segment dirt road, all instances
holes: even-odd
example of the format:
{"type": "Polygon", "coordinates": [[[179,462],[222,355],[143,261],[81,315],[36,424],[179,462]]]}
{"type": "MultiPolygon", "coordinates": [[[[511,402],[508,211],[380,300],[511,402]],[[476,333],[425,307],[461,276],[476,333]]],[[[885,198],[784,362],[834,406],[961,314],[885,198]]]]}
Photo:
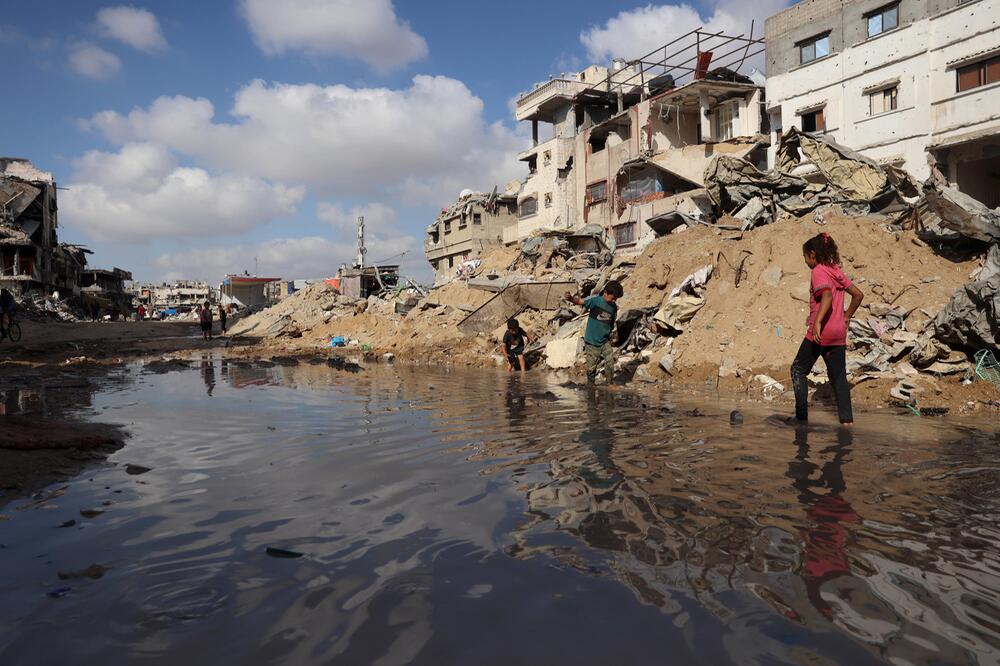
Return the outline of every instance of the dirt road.
{"type": "Polygon", "coordinates": [[[220,341],[203,341],[197,325],[190,322],[83,322],[71,323],[22,321],[22,338],[17,344],[5,339],[0,344],[0,363],[22,363],[32,365],[50,363],[83,357],[96,361],[161,353],[179,350],[218,346],[220,341]]]}

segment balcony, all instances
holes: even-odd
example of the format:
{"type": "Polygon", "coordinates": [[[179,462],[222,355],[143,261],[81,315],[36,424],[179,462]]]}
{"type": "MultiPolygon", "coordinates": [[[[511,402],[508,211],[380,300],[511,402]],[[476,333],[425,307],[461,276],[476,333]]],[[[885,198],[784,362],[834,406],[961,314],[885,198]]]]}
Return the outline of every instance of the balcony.
{"type": "Polygon", "coordinates": [[[580,92],[587,89],[588,85],[580,81],[568,79],[552,79],[533,90],[521,95],[516,102],[516,120],[521,121],[532,119],[550,122],[552,113],[558,108],[570,101],[580,92]]]}

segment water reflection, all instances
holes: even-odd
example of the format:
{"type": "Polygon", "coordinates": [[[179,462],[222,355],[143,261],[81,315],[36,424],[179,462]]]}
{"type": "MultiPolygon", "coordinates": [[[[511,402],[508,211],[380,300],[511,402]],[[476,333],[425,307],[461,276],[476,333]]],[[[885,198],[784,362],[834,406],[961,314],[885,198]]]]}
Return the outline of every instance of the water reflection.
{"type": "Polygon", "coordinates": [[[317,363],[250,362],[201,357],[193,365],[96,395],[94,409],[128,419],[135,436],[115,462],[142,462],[154,471],[134,478],[113,468],[74,483],[59,505],[16,511],[16,519],[0,524],[1,551],[23,574],[0,584],[0,595],[13,600],[0,617],[0,657],[55,664],[61,654],[43,638],[56,625],[64,646],[90,645],[104,615],[112,625],[108,647],[90,647],[91,664],[124,658],[265,663],[655,662],[670,654],[672,663],[994,663],[1000,646],[998,444],[994,432],[871,416],[857,433],[819,426],[809,430],[779,426],[748,409],[744,427],[730,427],[725,405],[669,405],[660,396],[562,385],[541,376],[380,367],[353,376],[317,363]],[[95,561],[112,567],[101,581],[83,582],[57,601],[38,593],[55,586],[53,568],[81,568],[95,561]],[[110,508],[75,531],[53,530],[61,511],[108,502],[110,508]],[[270,559],[266,545],[302,552],[297,560],[270,559]]]}
{"type": "Polygon", "coordinates": [[[809,527],[802,531],[801,537],[804,544],[804,557],[800,573],[808,591],[809,601],[827,618],[832,620],[833,612],[831,607],[823,598],[823,586],[837,577],[851,573],[846,550],[850,538],[849,525],[861,523],[861,519],[843,495],[847,488],[842,469],[849,455],[854,432],[844,429],[838,429],[838,443],[820,451],[821,463],[810,460],[809,428],[800,426],[796,430],[795,443],[797,450],[795,458],[789,463],[787,473],[803,507],[809,527]]]}

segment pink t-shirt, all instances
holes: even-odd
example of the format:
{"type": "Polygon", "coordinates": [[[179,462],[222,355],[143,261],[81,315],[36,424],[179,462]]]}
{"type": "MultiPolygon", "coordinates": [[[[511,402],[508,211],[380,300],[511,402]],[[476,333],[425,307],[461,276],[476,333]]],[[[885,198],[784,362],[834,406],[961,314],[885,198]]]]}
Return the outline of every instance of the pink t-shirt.
{"type": "Polygon", "coordinates": [[[846,289],[853,284],[838,265],[828,265],[818,264],[811,270],[810,303],[806,339],[813,341],[813,326],[820,309],[823,290],[831,290],[833,298],[830,310],[821,323],[822,346],[846,345],[847,328],[845,319],[844,298],[846,289]]]}

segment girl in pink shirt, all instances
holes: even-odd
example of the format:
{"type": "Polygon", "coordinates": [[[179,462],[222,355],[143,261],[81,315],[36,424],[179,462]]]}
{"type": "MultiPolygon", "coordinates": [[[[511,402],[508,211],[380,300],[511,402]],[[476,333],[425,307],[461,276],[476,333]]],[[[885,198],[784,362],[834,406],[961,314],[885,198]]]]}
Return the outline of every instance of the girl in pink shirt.
{"type": "Polygon", "coordinates": [[[801,422],[808,419],[808,376],[819,357],[824,358],[829,379],[835,395],[840,423],[848,426],[853,425],[853,419],[849,385],[846,374],[846,339],[849,322],[863,300],[863,294],[841,270],[838,248],[832,238],[824,232],[808,240],[803,246],[804,260],[811,270],[810,299],[806,335],[792,364],[791,372],[795,401],[795,418],[801,422]],[[845,314],[844,293],[852,295],[850,305],[845,314]]]}

